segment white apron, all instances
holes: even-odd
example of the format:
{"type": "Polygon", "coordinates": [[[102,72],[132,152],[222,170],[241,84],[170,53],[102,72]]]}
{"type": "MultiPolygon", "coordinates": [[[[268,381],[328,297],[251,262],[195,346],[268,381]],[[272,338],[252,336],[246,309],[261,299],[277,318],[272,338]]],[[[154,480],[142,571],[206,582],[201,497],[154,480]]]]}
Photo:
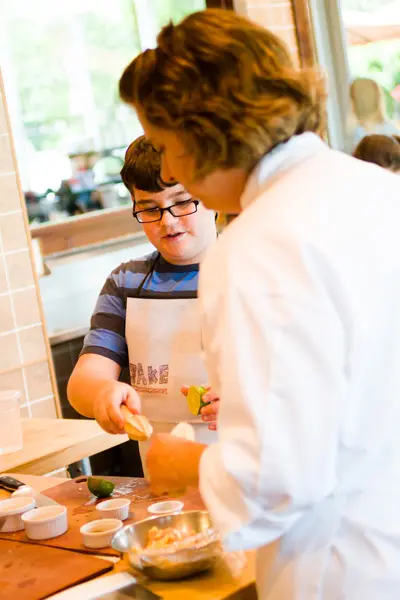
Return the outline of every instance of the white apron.
{"type": "MultiPolygon", "coordinates": [[[[197,298],[182,299],[170,298],[152,298],[140,297],[146,280],[151,277],[156,260],[138,291],[138,297],[127,299],[125,334],[128,348],[131,386],[138,392],[141,398],[142,413],[147,416],[153,426],[155,433],[169,433],[179,421],[188,421],[195,427],[196,441],[208,444],[216,440],[216,432],[209,430],[207,424],[202,422],[200,417],[194,418],[187,406],[186,400],[181,391],[182,385],[203,385],[207,383],[207,374],[202,358],[200,315],[197,298]]],[[[138,443],[144,469],[146,468],[144,458],[149,442],[138,443]]]]}

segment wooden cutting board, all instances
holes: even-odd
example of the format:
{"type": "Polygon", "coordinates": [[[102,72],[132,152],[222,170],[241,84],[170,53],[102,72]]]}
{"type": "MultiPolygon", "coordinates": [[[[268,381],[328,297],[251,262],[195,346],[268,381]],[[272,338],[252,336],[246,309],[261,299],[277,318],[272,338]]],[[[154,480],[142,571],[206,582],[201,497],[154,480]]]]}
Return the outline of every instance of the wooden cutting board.
{"type": "Polygon", "coordinates": [[[112,569],[114,564],[105,560],[84,554],[43,546],[39,546],[7,540],[0,540],[0,600],[41,600],[64,589],[102,574],[112,569]]]}
{"type": "MultiPolygon", "coordinates": [[[[67,481],[44,492],[46,496],[50,497],[59,503],[67,507],[69,528],[65,534],[56,538],[34,543],[53,547],[64,548],[83,552],[110,555],[119,555],[116,551],[110,548],[95,550],[88,549],[81,542],[80,526],[99,517],[99,513],[95,509],[97,504],[102,501],[94,497],[88,490],[85,476],[79,478],[67,481]]],[[[160,501],[167,498],[155,497],[150,491],[149,485],[145,479],[138,478],[108,477],[106,479],[115,483],[115,488],[111,498],[130,498],[131,502],[129,519],[123,522],[126,525],[152,516],[147,510],[148,506],[154,502],[160,501]]],[[[175,497],[184,503],[184,510],[205,509],[198,490],[192,490],[181,497],[175,497]]],[[[13,533],[0,533],[0,539],[9,539],[22,542],[29,542],[25,535],[24,531],[13,533]]]]}

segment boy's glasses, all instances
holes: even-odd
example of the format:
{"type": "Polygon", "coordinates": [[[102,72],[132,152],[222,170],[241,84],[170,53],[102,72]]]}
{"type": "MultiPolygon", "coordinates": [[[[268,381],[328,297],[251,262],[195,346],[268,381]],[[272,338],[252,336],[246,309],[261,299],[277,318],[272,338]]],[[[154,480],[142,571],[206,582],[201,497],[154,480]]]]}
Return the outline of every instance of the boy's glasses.
{"type": "Polygon", "coordinates": [[[149,223],[159,221],[162,219],[164,212],[169,212],[174,217],[183,217],[197,212],[199,203],[199,200],[186,200],[188,201],[179,202],[168,207],[164,208],[154,208],[137,211],[133,210],[133,215],[139,223],[149,223]]]}

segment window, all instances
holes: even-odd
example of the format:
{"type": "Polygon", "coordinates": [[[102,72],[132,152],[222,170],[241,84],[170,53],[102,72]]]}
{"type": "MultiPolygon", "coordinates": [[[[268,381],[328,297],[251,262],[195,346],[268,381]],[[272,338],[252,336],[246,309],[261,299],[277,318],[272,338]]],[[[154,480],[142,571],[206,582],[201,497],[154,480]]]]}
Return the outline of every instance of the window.
{"type": "Polygon", "coordinates": [[[346,32],[348,66],[350,77],[350,99],[346,150],[351,153],[359,141],[367,134],[374,133],[389,135],[400,134],[399,122],[400,76],[400,0],[341,0],[341,10],[346,32]]]}
{"type": "Polygon", "coordinates": [[[170,19],[177,21],[191,12],[205,8],[205,0],[69,0],[65,2],[50,0],[15,0],[4,4],[0,26],[2,67],[23,187],[26,195],[30,220],[34,222],[55,219],[106,206],[114,206],[129,201],[128,195],[120,183],[119,172],[127,145],[142,132],[133,110],[119,103],[117,83],[124,67],[142,50],[154,44],[157,33],[170,19]]]}
{"type": "Polygon", "coordinates": [[[400,0],[309,0],[311,8],[318,59],[327,74],[329,95],[328,108],[329,138],[333,147],[352,153],[358,142],[368,133],[384,133],[392,134],[399,131],[400,104],[400,0]]]}

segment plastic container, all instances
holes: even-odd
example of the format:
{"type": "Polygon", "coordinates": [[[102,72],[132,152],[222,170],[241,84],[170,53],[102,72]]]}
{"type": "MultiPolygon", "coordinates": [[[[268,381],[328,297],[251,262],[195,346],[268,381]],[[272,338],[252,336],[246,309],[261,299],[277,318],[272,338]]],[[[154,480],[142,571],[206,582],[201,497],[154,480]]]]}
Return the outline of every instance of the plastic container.
{"type": "Polygon", "coordinates": [[[21,449],[23,445],[22,425],[20,411],[20,405],[21,393],[16,390],[8,390],[6,391],[0,391],[0,455],[14,452],[21,449]]]}
{"type": "Polygon", "coordinates": [[[21,516],[23,522],[24,522],[26,534],[29,539],[38,540],[50,539],[62,535],[67,531],[68,527],[67,509],[61,505],[56,506],[51,506],[43,507],[28,511],[21,516]]]}
{"type": "Polygon", "coordinates": [[[35,508],[35,499],[32,497],[25,497],[23,498],[10,498],[0,502],[0,518],[5,517],[5,522],[0,528],[0,533],[6,533],[19,531],[24,529],[24,524],[22,518],[22,514],[35,508]]]}
{"type": "Polygon", "coordinates": [[[129,507],[131,502],[129,499],[120,498],[103,501],[96,505],[96,509],[102,519],[109,518],[118,519],[122,521],[127,519],[129,515],[129,507]]]}

